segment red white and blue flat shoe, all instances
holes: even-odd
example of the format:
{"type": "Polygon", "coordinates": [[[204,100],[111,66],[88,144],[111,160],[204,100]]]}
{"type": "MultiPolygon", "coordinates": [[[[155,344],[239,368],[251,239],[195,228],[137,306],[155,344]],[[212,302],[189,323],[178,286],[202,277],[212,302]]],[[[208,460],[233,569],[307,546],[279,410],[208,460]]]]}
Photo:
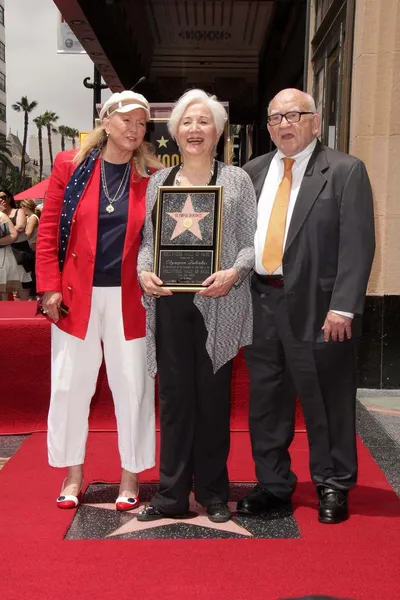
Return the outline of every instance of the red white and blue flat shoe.
{"type": "Polygon", "coordinates": [[[62,491],[64,488],[66,479],[65,478],[62,486],[61,495],[57,499],[57,507],[61,509],[71,509],[76,508],[79,504],[82,497],[82,491],[84,482],[82,479],[82,484],[77,496],[73,495],[62,495],[62,491]]]}
{"type": "Polygon", "coordinates": [[[117,511],[128,511],[139,506],[140,503],[139,494],[136,496],[129,496],[131,497],[123,496],[118,496],[115,503],[115,507],[117,511]]]}

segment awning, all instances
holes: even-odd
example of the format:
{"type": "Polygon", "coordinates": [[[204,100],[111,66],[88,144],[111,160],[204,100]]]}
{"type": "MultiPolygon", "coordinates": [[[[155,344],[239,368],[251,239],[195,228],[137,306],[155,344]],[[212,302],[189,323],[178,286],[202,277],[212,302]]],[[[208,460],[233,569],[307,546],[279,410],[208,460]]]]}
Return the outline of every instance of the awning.
{"type": "Polygon", "coordinates": [[[19,201],[30,198],[35,199],[43,199],[47,191],[50,177],[46,179],[22,192],[15,195],[14,198],[17,201],[19,201]]]}

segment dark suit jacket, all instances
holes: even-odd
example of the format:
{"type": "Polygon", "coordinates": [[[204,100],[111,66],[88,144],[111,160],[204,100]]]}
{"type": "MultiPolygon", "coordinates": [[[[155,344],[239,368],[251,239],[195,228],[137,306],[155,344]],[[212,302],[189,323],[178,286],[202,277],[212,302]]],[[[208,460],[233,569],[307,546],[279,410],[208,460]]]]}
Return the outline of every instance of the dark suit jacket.
{"type": "MultiPolygon", "coordinates": [[[[359,336],[361,327],[359,315],[363,312],[366,291],[375,249],[373,204],[371,187],[365,166],[359,159],[324,146],[319,141],[309,161],[299,192],[290,224],[282,263],[290,322],[293,333],[298,340],[313,342],[323,340],[321,329],[329,309],[354,313],[353,334],[359,336]]],[[[275,151],[250,161],[244,167],[254,184],[258,200],[275,151]]]]}

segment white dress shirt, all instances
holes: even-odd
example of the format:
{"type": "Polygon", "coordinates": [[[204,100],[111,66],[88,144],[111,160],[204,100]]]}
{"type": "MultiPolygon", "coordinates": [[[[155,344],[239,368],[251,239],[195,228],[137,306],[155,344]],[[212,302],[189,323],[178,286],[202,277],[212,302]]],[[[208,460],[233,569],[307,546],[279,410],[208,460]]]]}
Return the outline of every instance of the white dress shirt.
{"type": "MultiPolygon", "coordinates": [[[[282,160],[285,156],[279,149],[271,162],[260,196],[258,204],[257,221],[257,227],[255,235],[255,271],[261,275],[283,275],[282,264],[272,273],[268,273],[262,263],[262,258],[267,231],[272,210],[276,194],[284,173],[284,165],[282,160]]],[[[299,153],[291,157],[295,161],[292,167],[292,182],[287,215],[283,247],[285,247],[286,240],[293,212],[297,198],[308,163],[317,143],[316,139],[303,150],[299,153]]],[[[332,311],[344,316],[353,317],[353,313],[338,311],[332,311]]]]}

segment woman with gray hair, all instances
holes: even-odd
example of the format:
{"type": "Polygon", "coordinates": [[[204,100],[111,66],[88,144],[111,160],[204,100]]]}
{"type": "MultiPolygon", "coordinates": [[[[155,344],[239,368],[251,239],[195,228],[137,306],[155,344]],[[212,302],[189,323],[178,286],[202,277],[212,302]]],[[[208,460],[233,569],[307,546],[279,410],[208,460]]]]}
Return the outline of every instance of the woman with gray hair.
{"type": "Polygon", "coordinates": [[[241,347],[252,342],[252,313],[248,275],[254,264],[254,238],[256,223],[256,202],[254,189],[247,174],[240,169],[215,160],[216,147],[228,117],[222,104],[202,90],[190,90],[180,98],[173,109],[169,123],[170,134],[178,143],[183,160],[180,166],[160,171],[151,177],[146,196],[146,217],[138,263],[139,280],[146,295],[148,364],[153,377],[158,369],[161,435],[160,486],[150,505],[137,515],[140,522],[188,515],[189,497],[194,477],[195,499],[206,508],[210,521],[223,522],[231,518],[228,502],[229,483],[226,465],[230,441],[230,384],[233,359],[241,347]],[[203,281],[204,289],[196,293],[171,293],[153,271],[155,209],[158,187],[163,185],[192,186],[223,185],[223,223],[221,269],[203,281]]]}

